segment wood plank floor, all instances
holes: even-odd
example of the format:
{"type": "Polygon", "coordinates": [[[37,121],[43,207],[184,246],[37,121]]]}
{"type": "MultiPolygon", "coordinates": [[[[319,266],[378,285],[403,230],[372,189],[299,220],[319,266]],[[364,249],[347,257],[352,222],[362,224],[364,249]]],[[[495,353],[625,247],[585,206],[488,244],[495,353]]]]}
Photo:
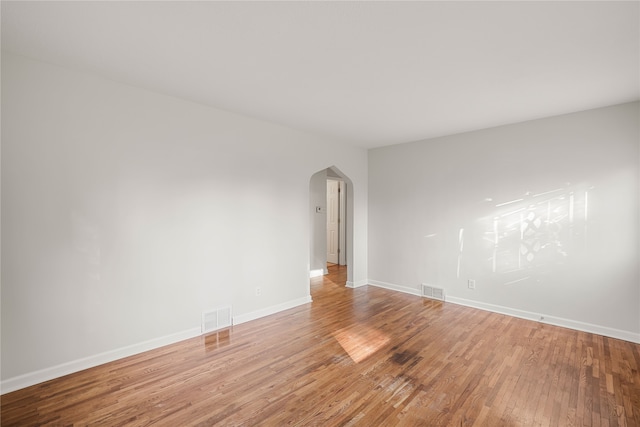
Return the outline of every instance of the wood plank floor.
{"type": "Polygon", "coordinates": [[[640,426],[640,345],[385,290],[376,287],[344,288],[346,268],[335,266],[327,277],[312,280],[313,303],[206,336],[195,338],[4,395],[1,399],[2,426],[70,425],[257,426],[640,426]]]}

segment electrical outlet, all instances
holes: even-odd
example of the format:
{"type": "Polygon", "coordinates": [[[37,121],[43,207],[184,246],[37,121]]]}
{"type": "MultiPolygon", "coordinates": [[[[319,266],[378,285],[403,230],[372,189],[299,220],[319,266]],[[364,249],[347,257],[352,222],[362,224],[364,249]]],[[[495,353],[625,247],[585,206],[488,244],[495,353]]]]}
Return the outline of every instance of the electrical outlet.
{"type": "Polygon", "coordinates": [[[260,287],[256,287],[255,290],[255,294],[256,296],[260,296],[261,294],[261,289],[260,287]]]}
{"type": "Polygon", "coordinates": [[[476,285],[476,284],[475,280],[469,279],[468,282],[468,288],[471,289],[475,289],[476,285]]]}

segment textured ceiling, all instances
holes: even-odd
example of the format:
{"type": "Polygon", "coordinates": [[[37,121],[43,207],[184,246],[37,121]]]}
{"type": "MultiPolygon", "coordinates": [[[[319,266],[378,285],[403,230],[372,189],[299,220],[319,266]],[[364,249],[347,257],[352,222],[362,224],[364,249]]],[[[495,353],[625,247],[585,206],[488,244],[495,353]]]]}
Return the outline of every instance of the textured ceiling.
{"type": "Polygon", "coordinates": [[[640,2],[628,2],[393,2],[18,2],[2,1],[2,49],[62,66],[92,72],[106,78],[296,128],[333,137],[364,147],[376,147],[462,132],[636,100],[640,98],[640,2]]]}

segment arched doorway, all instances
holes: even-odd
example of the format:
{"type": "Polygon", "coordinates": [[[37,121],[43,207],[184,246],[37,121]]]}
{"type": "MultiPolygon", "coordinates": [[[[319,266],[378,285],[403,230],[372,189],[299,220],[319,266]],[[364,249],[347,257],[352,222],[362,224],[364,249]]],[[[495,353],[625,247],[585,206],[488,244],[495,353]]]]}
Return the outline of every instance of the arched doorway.
{"type": "Polygon", "coordinates": [[[337,180],[343,183],[342,188],[344,192],[342,199],[343,207],[343,215],[339,229],[343,236],[340,250],[343,256],[339,263],[346,264],[348,281],[352,281],[353,247],[353,185],[351,179],[334,166],[321,170],[311,176],[309,186],[310,238],[310,253],[309,268],[310,278],[326,274],[327,268],[327,180],[337,180]]]}

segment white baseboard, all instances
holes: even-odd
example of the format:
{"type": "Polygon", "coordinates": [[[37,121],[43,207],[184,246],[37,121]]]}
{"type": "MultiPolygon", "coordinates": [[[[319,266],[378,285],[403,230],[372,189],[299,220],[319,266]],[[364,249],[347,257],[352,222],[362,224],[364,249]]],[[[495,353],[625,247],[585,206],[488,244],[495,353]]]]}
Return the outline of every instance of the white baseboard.
{"type": "MultiPolygon", "coordinates": [[[[137,354],[188,339],[201,335],[201,327],[150,340],[76,360],[4,380],[0,382],[0,394],[4,394],[57,378],[73,373],[137,354]]],[[[311,296],[301,298],[246,314],[233,317],[233,324],[239,324],[311,302],[311,296]]]]}
{"type": "MultiPolygon", "coordinates": [[[[471,300],[446,295],[446,302],[462,305],[483,310],[525,319],[585,332],[593,333],[640,344],[640,333],[636,333],[578,321],[537,313],[471,300]]],[[[414,295],[421,296],[419,289],[390,283],[373,280],[368,280],[370,285],[414,295]]]]}
{"type": "Polygon", "coordinates": [[[347,281],[345,286],[349,288],[357,288],[369,284],[369,281],[366,279],[362,279],[364,280],[354,281],[347,281]]]}
{"type": "Polygon", "coordinates": [[[4,394],[57,378],[86,369],[161,347],[201,335],[201,328],[196,328],[157,338],[128,346],[87,357],[11,378],[4,380],[0,383],[0,394],[4,394]]]}
{"type": "Polygon", "coordinates": [[[283,311],[292,308],[305,304],[312,302],[312,299],[310,295],[273,306],[262,309],[252,312],[236,316],[233,317],[233,324],[239,324],[243,323],[283,311]]]}
{"type": "MultiPolygon", "coordinates": [[[[8,393],[66,375],[164,346],[168,345],[201,335],[200,327],[184,331],[113,350],[7,379],[0,382],[0,394],[8,393]]],[[[640,334],[593,324],[515,309],[507,307],[454,297],[447,295],[447,302],[543,323],[601,335],[640,344],[640,334]]],[[[233,324],[239,324],[280,312],[301,305],[312,302],[311,295],[249,313],[233,317],[233,324]]],[[[363,280],[356,282],[347,282],[347,287],[355,288],[368,284],[387,289],[420,296],[419,291],[413,288],[372,280],[363,280]]]]}
{"type": "Polygon", "coordinates": [[[563,327],[584,332],[593,333],[600,335],[623,340],[640,344],[640,333],[636,333],[607,327],[599,325],[537,313],[486,303],[454,297],[447,295],[446,301],[456,304],[520,318],[536,321],[542,323],[563,327]]]}
{"type": "MultiPolygon", "coordinates": [[[[0,382],[0,394],[4,394],[57,378],[86,369],[168,345],[201,335],[201,327],[165,336],[76,360],[4,380],[0,382]]],[[[259,318],[307,303],[311,302],[311,295],[302,298],[243,315],[233,317],[233,324],[238,324],[259,318]]]]}
{"type": "Polygon", "coordinates": [[[420,296],[420,293],[418,289],[405,286],[388,283],[374,280],[369,280],[369,284],[374,286],[405,293],[413,295],[420,296]]]}

